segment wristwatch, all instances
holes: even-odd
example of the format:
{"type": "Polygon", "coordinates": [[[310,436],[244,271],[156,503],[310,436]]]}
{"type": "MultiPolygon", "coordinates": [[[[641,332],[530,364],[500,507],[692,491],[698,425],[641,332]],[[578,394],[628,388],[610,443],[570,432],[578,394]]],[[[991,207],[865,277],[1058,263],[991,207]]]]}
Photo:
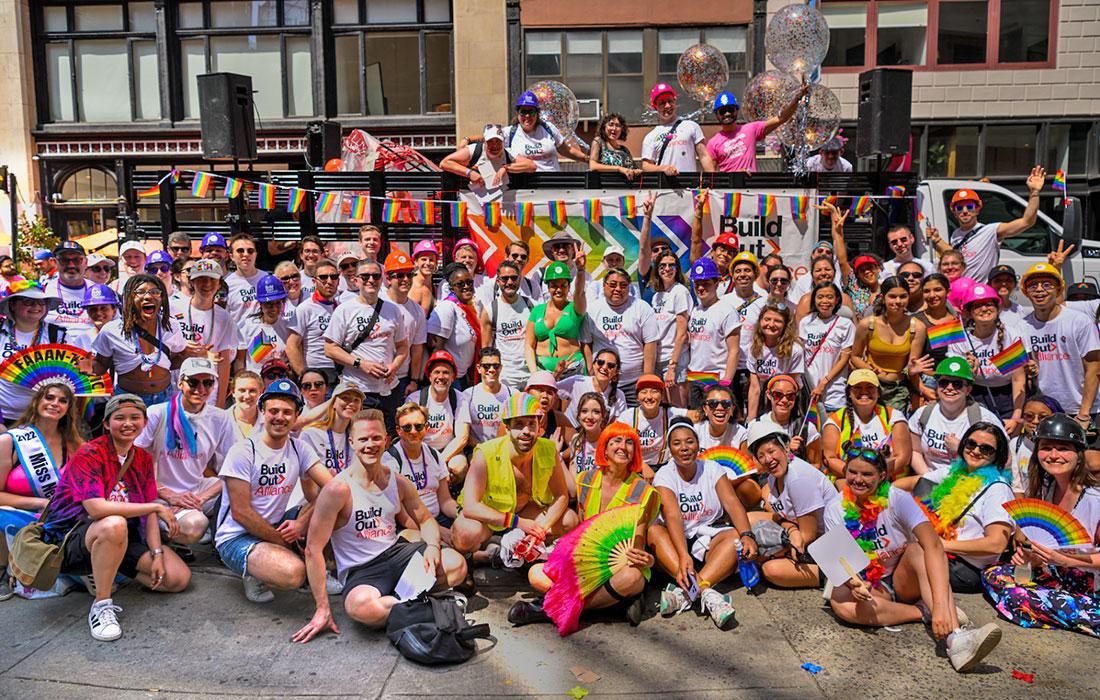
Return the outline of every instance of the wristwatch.
{"type": "Polygon", "coordinates": [[[751,530],[742,531],[739,533],[740,537],[746,537],[756,541],[756,537],[754,532],[750,529],[751,530]]]}
{"type": "Polygon", "coordinates": [[[163,549],[158,547],[150,550],[152,556],[155,558],[155,557],[163,555],[163,549]]]}
{"type": "Polygon", "coordinates": [[[352,366],[355,368],[360,368],[361,364],[361,358],[355,358],[355,359],[352,366]]]}

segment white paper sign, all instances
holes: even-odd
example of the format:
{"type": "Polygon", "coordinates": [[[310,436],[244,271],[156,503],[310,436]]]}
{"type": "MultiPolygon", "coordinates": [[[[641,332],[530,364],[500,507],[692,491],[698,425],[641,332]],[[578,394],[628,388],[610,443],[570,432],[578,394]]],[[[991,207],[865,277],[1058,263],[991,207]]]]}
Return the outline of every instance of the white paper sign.
{"type": "Polygon", "coordinates": [[[857,574],[870,564],[870,560],[846,527],[836,527],[829,530],[808,546],[808,550],[831,584],[838,587],[846,584],[853,576],[849,571],[857,574]]]}
{"type": "Polygon", "coordinates": [[[434,573],[428,573],[425,569],[425,559],[421,553],[417,552],[409,562],[395,588],[395,594],[399,601],[409,600],[432,588],[436,582],[436,577],[434,573]]]}

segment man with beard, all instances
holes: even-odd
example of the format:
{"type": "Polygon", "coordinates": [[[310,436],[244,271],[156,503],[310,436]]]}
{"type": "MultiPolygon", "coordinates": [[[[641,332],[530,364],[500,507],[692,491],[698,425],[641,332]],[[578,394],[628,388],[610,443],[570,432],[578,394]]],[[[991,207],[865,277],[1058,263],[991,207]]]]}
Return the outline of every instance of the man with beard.
{"type": "Polygon", "coordinates": [[[505,535],[507,554],[522,540],[535,549],[542,547],[547,538],[559,536],[575,527],[578,521],[575,514],[567,511],[569,499],[563,461],[555,442],[539,437],[539,404],[537,399],[527,394],[516,394],[509,399],[502,412],[502,419],[508,434],[478,445],[474,451],[459,502],[462,509],[452,528],[452,541],[459,552],[471,554],[479,550],[494,533],[513,532],[505,535]]]}
{"type": "Polygon", "coordinates": [[[851,162],[841,156],[843,149],[843,142],[839,136],[835,136],[820,148],[819,153],[807,159],[806,164],[806,172],[850,173],[853,169],[851,162]]]}
{"type": "Polygon", "coordinates": [[[499,380],[516,391],[522,391],[530,374],[525,357],[525,329],[534,303],[520,293],[521,267],[513,260],[504,260],[498,266],[496,276],[497,292],[489,302],[484,302],[480,314],[482,337],[487,346],[497,348],[502,364],[499,380]]]}
{"type": "Polygon", "coordinates": [[[399,250],[394,250],[387,255],[385,263],[385,271],[387,283],[386,297],[396,305],[401,313],[402,321],[409,346],[409,354],[397,371],[398,385],[395,393],[402,401],[408,393],[419,388],[422,382],[421,371],[423,364],[423,354],[427,339],[427,320],[420,305],[409,298],[416,266],[407,254],[399,250]]]}
{"type": "Polygon", "coordinates": [[[783,108],[779,114],[764,121],[759,121],[742,124],[737,123],[739,104],[733,93],[725,92],[718,95],[712,109],[721,125],[721,130],[707,142],[706,149],[716,165],[719,172],[756,172],[756,144],[793,117],[799,102],[808,92],[810,85],[805,83],[790,102],[783,108]]]}
{"type": "MultiPolygon", "coordinates": [[[[301,376],[307,368],[324,369],[328,384],[334,384],[336,377],[335,363],[325,353],[324,334],[327,330],[336,306],[335,298],[340,277],[336,264],[328,259],[323,259],[315,265],[313,277],[309,278],[315,286],[309,297],[305,299],[294,309],[290,332],[286,342],[286,351],[290,365],[297,375],[301,376]]],[[[312,243],[304,243],[303,250],[312,243]]]]}
{"type": "Polygon", "coordinates": [[[66,328],[71,337],[93,334],[94,327],[83,305],[84,296],[88,282],[84,279],[86,270],[87,259],[83,247],[75,241],[63,241],[55,248],[54,253],[58,266],[58,277],[46,285],[46,295],[60,297],[61,303],[58,307],[47,314],[46,320],[66,328]]]}

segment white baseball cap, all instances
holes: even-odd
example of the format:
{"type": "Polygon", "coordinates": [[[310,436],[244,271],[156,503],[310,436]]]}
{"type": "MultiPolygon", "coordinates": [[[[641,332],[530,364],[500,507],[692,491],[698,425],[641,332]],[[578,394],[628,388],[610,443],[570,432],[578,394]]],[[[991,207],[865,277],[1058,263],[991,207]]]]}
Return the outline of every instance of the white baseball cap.
{"type": "Polygon", "coordinates": [[[498,124],[487,124],[483,132],[483,139],[487,142],[493,139],[504,140],[503,128],[498,124]]]}
{"type": "Polygon", "coordinates": [[[112,259],[97,253],[88,254],[87,261],[87,266],[92,267],[102,263],[106,263],[112,267],[116,266],[116,262],[112,259]]]}
{"type": "Polygon", "coordinates": [[[215,366],[209,359],[202,357],[191,357],[184,360],[179,371],[181,378],[192,377],[202,375],[209,375],[217,378],[217,372],[215,366]]]}
{"type": "Polygon", "coordinates": [[[146,252],[143,242],[134,240],[130,240],[123,243],[122,244],[119,249],[119,255],[121,256],[126,252],[133,250],[140,251],[144,256],[146,252]]]}

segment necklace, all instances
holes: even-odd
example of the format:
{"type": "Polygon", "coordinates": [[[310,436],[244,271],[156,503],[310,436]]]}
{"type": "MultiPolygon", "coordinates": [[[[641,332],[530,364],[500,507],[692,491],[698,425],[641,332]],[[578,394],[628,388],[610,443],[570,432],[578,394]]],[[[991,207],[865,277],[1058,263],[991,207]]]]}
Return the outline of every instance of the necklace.
{"type": "Polygon", "coordinates": [[[874,587],[880,587],[885,570],[876,549],[877,539],[876,533],[878,516],[888,507],[889,482],[882,482],[875,494],[871,496],[862,504],[858,504],[848,487],[844,488],[842,503],[845,525],[849,532],[858,543],[870,561],[862,576],[874,587]]]}
{"type": "Polygon", "coordinates": [[[155,357],[147,356],[141,349],[139,335],[135,329],[133,337],[135,346],[135,351],[141,359],[141,368],[147,371],[150,377],[152,376],[152,368],[158,365],[163,354],[162,333],[163,330],[158,315],[156,325],[157,332],[156,339],[156,347],[157,351],[155,357]]]}
{"type": "Polygon", "coordinates": [[[35,330],[32,341],[27,345],[20,346],[17,339],[18,331],[13,323],[9,322],[11,342],[10,343],[13,350],[17,352],[24,350],[31,346],[40,345],[43,331],[46,325],[45,322],[40,322],[35,330]]]}

